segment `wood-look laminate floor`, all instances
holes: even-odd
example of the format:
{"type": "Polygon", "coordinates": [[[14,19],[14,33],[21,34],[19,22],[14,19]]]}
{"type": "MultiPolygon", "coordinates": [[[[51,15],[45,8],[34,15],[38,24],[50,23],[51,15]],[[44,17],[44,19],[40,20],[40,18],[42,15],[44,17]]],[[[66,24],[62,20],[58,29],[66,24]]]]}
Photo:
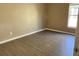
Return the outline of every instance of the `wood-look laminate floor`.
{"type": "Polygon", "coordinates": [[[0,56],[72,56],[73,54],[74,47],[75,37],[71,35],[54,32],[48,31],[43,31],[41,32],[27,36],[13,41],[3,44],[0,45],[0,56]]]}

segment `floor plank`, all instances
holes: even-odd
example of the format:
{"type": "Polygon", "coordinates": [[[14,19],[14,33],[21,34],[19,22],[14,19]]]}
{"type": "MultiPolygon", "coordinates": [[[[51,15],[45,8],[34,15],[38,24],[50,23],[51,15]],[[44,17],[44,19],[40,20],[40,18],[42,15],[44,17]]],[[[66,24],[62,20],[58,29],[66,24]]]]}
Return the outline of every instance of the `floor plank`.
{"type": "Polygon", "coordinates": [[[47,31],[43,31],[41,32],[27,36],[13,41],[3,44],[0,45],[0,56],[72,56],[73,54],[74,45],[75,41],[75,36],[70,35],[66,34],[59,33],[55,32],[47,31]]]}

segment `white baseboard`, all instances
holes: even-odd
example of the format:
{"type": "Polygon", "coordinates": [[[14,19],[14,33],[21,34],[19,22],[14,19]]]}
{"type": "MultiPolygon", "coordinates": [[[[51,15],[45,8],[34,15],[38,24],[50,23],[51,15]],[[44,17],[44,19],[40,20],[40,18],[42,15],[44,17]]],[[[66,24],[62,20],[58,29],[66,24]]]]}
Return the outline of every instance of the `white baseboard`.
{"type": "Polygon", "coordinates": [[[33,32],[22,35],[15,37],[12,38],[7,40],[1,41],[0,44],[6,43],[16,39],[18,39],[29,35],[34,34],[38,32],[40,32],[46,30],[58,32],[69,34],[74,35],[76,34],[72,33],[71,33],[63,31],[52,29],[46,28],[44,29],[38,30],[33,32]]]}
{"type": "Polygon", "coordinates": [[[29,35],[34,34],[38,32],[44,31],[46,29],[43,29],[39,30],[29,33],[22,35],[16,37],[6,40],[0,42],[0,44],[6,43],[16,39],[18,39],[29,35]]]}
{"type": "Polygon", "coordinates": [[[76,35],[73,33],[71,33],[63,31],[52,29],[46,28],[46,30],[48,30],[58,32],[67,34],[76,35]]]}

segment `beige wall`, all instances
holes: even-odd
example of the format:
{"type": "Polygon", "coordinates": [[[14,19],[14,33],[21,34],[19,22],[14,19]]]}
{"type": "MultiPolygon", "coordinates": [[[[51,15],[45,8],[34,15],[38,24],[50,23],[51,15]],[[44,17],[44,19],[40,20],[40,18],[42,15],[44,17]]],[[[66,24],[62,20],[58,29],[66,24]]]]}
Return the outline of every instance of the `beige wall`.
{"type": "Polygon", "coordinates": [[[79,11],[78,13],[78,20],[77,25],[76,34],[76,38],[77,36],[79,40],[79,11]]]}
{"type": "Polygon", "coordinates": [[[44,8],[43,4],[0,4],[0,41],[6,40],[10,38],[14,37],[28,33],[39,30],[44,28],[42,21],[43,23],[43,16],[44,12],[43,14],[44,11],[43,6],[44,8]],[[13,35],[10,35],[10,32],[13,32],[13,35]]]}
{"type": "Polygon", "coordinates": [[[0,4],[0,41],[6,40],[10,38],[22,35],[28,33],[39,30],[44,28],[48,28],[53,29],[64,31],[72,33],[75,33],[75,29],[71,29],[67,27],[68,12],[69,4],[0,4]],[[10,35],[10,33],[11,32],[14,34],[10,35]]]}
{"type": "Polygon", "coordinates": [[[69,4],[65,4],[65,3],[53,3],[53,4],[48,4],[48,6],[47,6],[47,16],[46,17],[47,17],[46,26],[47,28],[50,28],[50,29],[60,30],[60,31],[70,32],[70,33],[75,33],[75,29],[72,29],[67,27],[67,22],[68,22],[68,10],[69,10],[68,8],[69,8],[69,4]],[[48,16],[48,17],[47,16],[48,16]]]}

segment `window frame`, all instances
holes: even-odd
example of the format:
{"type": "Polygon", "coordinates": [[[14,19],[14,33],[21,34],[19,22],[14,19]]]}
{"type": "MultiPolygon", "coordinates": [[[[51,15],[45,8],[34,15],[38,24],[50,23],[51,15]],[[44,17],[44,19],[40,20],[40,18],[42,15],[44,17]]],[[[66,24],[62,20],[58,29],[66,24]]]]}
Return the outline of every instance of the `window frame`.
{"type": "Polygon", "coordinates": [[[77,15],[71,15],[70,12],[70,8],[78,8],[77,13],[79,10],[79,4],[77,5],[72,4],[74,5],[69,5],[69,7],[68,18],[67,27],[69,28],[73,28],[73,29],[77,28],[77,24],[78,18],[78,12],[77,15]],[[68,19],[72,16],[73,16],[77,17],[76,21],[76,25],[74,26],[70,26],[69,23],[70,20],[68,19]]]}

